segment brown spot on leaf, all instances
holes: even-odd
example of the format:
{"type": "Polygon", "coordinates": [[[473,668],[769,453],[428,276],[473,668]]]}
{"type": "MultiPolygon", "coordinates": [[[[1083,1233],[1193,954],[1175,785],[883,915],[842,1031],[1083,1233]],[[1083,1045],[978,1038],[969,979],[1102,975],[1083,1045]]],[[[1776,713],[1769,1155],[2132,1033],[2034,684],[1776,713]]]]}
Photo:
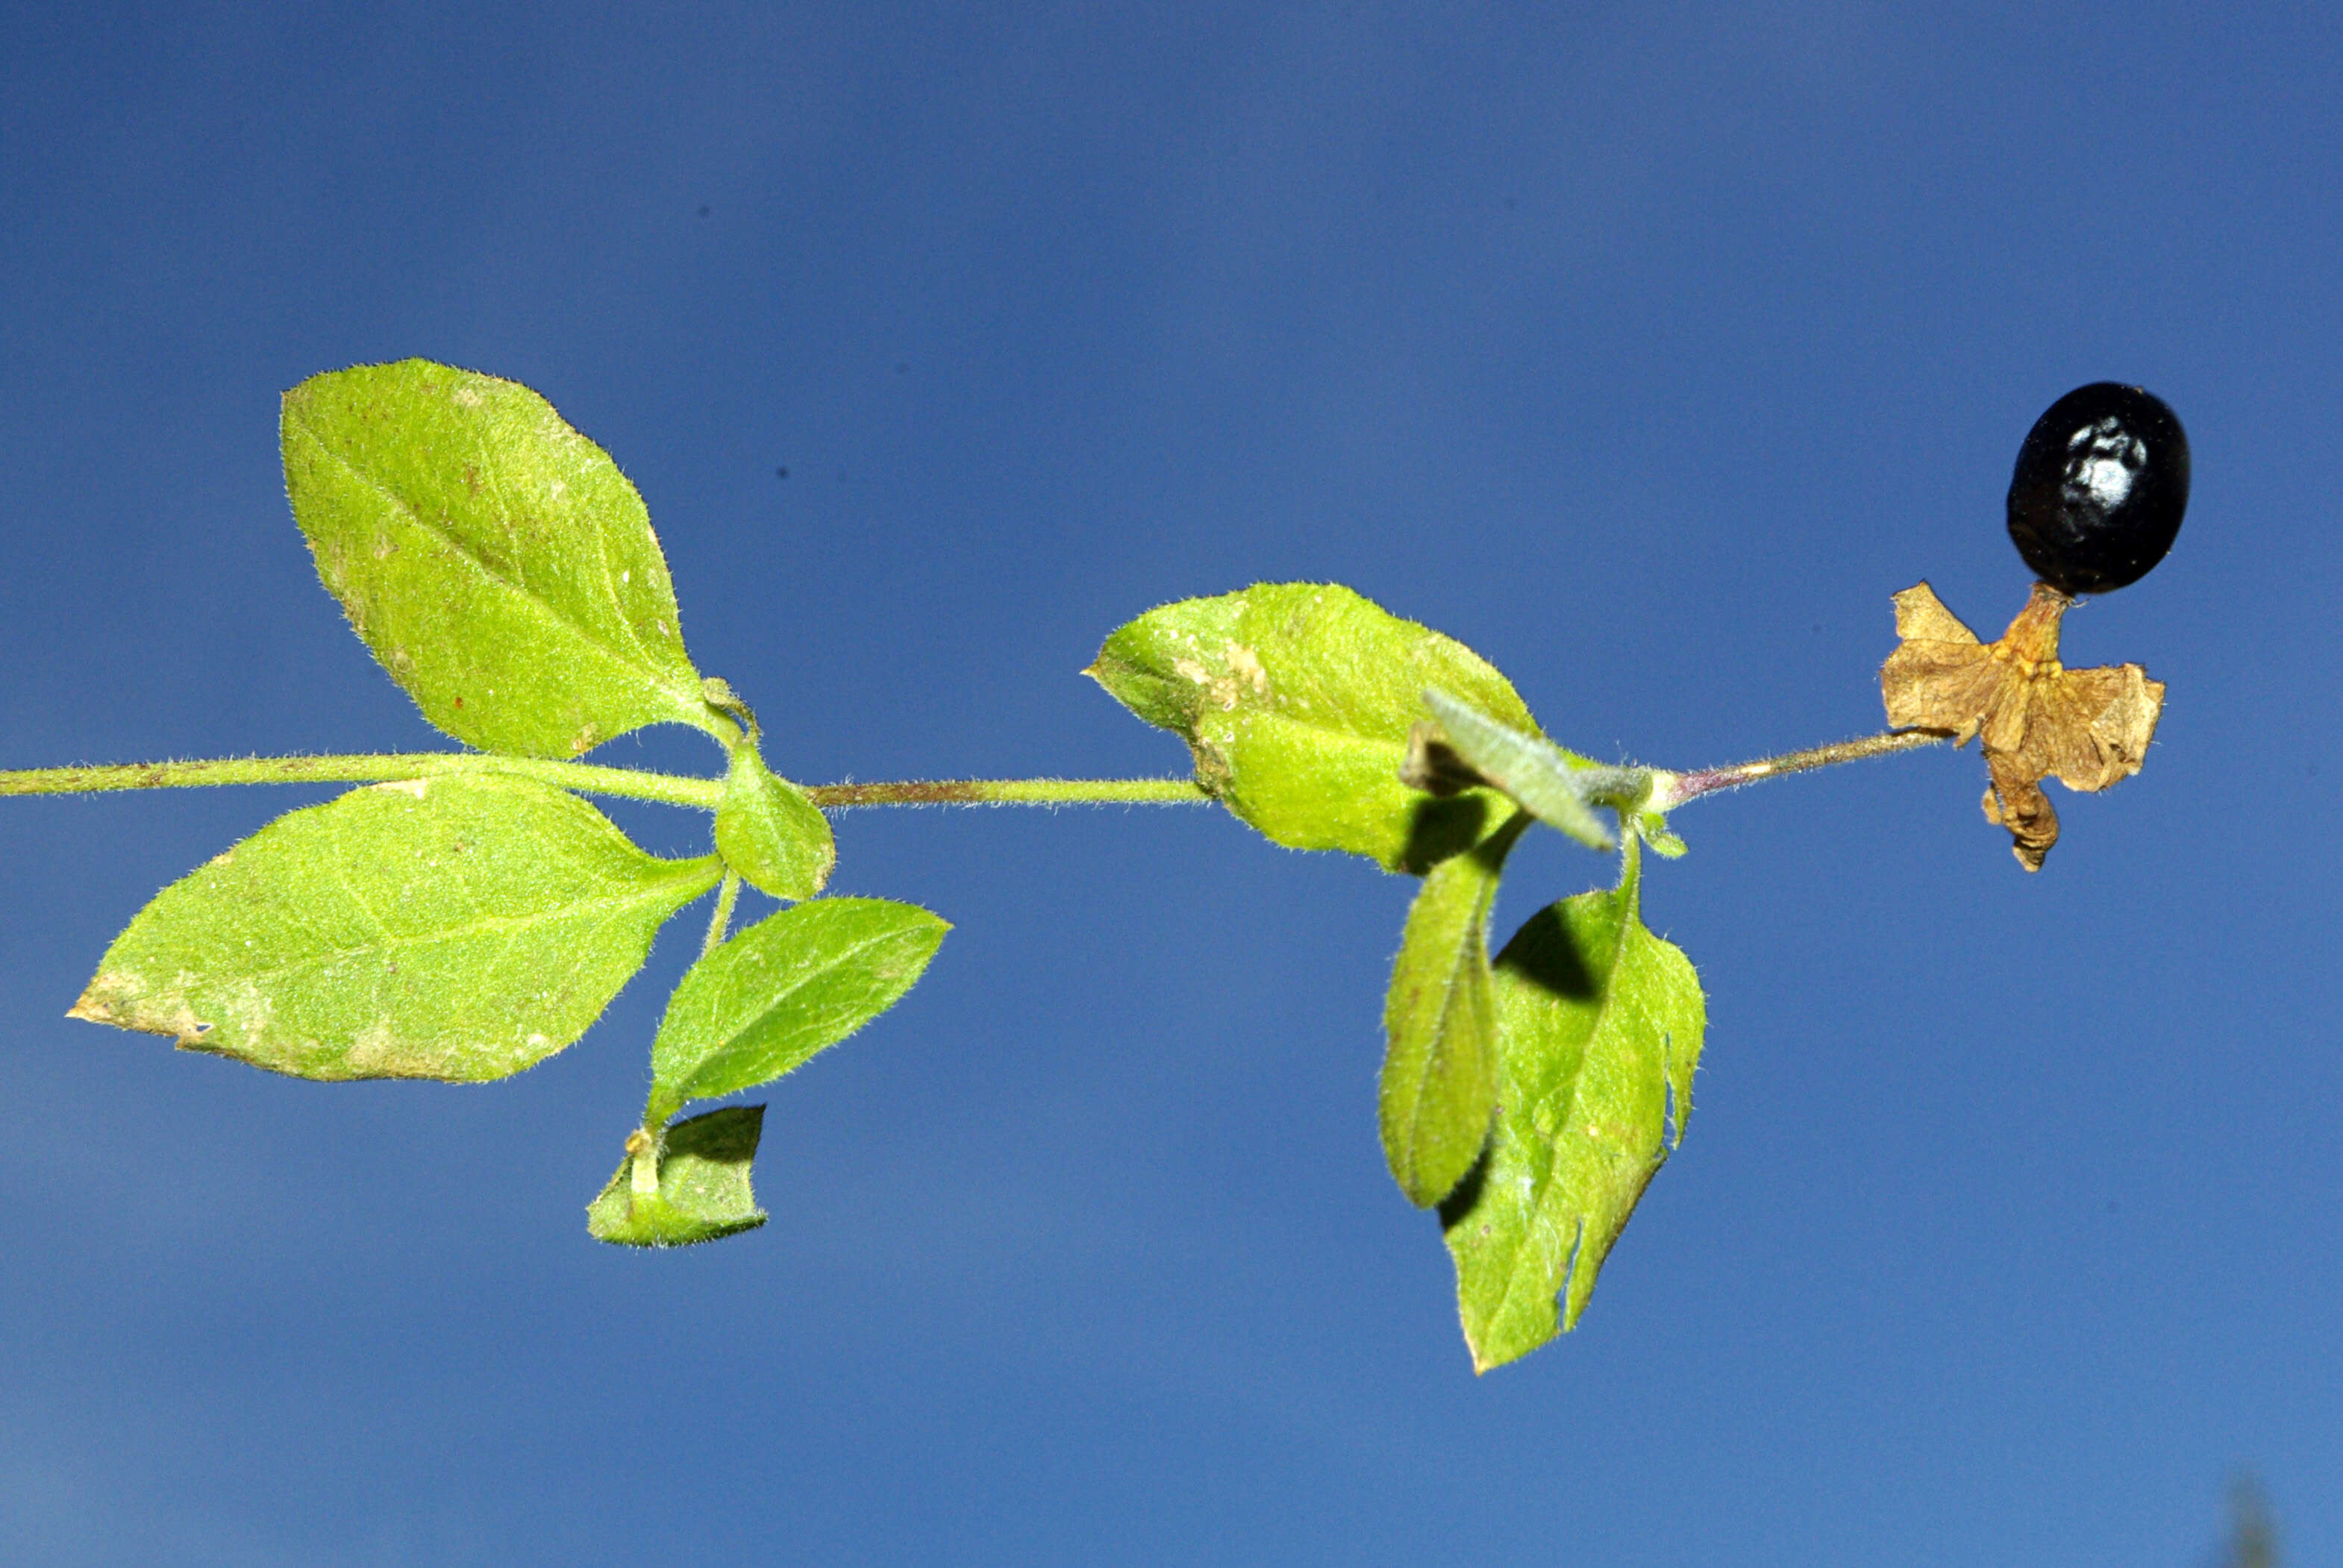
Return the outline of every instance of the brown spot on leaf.
{"type": "Polygon", "coordinates": [[[184,993],[155,994],[142,976],[116,970],[96,975],[66,1016],[86,1021],[171,1037],[179,1049],[206,1049],[203,1040],[215,1028],[213,1021],[197,1019],[184,993]]]}
{"type": "Polygon", "coordinates": [[[1441,799],[1452,798],[1468,789],[1488,785],[1490,781],[1463,759],[1435,724],[1426,721],[1413,724],[1408,736],[1407,750],[1397,776],[1402,783],[1441,799]]]}
{"type": "Polygon", "coordinates": [[[2159,717],[2165,689],[2136,664],[2068,671],[2056,658],[2061,621],[2075,600],[2046,584],[2036,583],[2028,603],[1997,642],[1986,645],[1947,610],[1925,582],[1894,596],[1900,644],[1881,670],[1883,696],[1891,725],[1950,734],[1960,746],[1977,738],[1992,779],[1983,806],[1988,819],[2012,833],[2014,852],[2029,871],[2039,869],[2060,833],[2056,814],[2038,785],[2047,776],[2082,793],[2099,790],[2139,770],[2159,717]]]}

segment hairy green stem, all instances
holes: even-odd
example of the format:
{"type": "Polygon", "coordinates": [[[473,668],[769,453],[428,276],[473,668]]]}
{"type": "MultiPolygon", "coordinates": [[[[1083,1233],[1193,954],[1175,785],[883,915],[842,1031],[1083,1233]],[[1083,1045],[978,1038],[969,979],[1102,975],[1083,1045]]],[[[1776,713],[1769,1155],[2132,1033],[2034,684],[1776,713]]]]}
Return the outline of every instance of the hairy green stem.
{"type": "Polygon", "coordinates": [[[1189,804],[1207,802],[1212,798],[1189,779],[1011,779],[924,780],[803,787],[813,803],[823,808],[937,804],[1189,804]]]}
{"type": "Polygon", "coordinates": [[[1654,772],[1650,809],[1664,812],[1703,796],[1735,789],[1777,776],[1906,751],[1953,739],[1948,732],[1916,729],[1903,729],[1787,753],[1739,765],[1682,773],[1654,772]]]}
{"type": "MultiPolygon", "coordinates": [[[[518,776],[583,793],[642,799],[713,811],[722,799],[723,780],[555,760],[453,752],[428,752],[211,759],[0,771],[0,797],[87,793],[150,789],[302,782],[385,782],[462,774],[518,776]]],[[[900,781],[803,787],[812,804],[827,809],[911,805],[1195,804],[1212,798],[1191,779],[1028,779],[900,781]]],[[[1698,798],[1785,774],[1916,749],[1952,739],[1943,731],[1899,730],[1723,768],[1689,771],[1605,769],[1594,796],[1610,803],[1611,786],[1648,776],[1652,788],[1645,808],[1664,812],[1698,798]]]]}
{"type": "MultiPolygon", "coordinates": [[[[0,796],[71,794],[151,789],[303,782],[386,782],[458,774],[496,774],[528,778],[562,789],[715,810],[722,797],[722,780],[552,760],[461,753],[434,752],[214,759],[0,771],[0,796]]],[[[1038,779],[922,780],[808,787],[805,792],[817,806],[831,808],[918,804],[1038,804],[1197,803],[1210,798],[1189,779],[1038,779]]]]}
{"type": "Polygon", "coordinates": [[[147,789],[303,782],[385,782],[464,774],[517,776],[581,792],[632,798],[713,810],[720,800],[723,781],[568,762],[467,753],[433,752],[238,759],[65,768],[0,772],[0,796],[82,793],[147,789]]]}

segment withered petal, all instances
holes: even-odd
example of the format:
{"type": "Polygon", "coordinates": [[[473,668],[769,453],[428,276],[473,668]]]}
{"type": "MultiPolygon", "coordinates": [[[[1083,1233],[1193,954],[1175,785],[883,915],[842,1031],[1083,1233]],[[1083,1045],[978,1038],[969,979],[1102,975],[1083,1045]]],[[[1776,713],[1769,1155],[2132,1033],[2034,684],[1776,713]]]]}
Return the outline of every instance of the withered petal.
{"type": "Polygon", "coordinates": [[[1996,660],[1997,681],[1986,702],[1981,724],[1981,749],[1989,756],[2017,756],[2029,735],[2036,730],[2038,684],[2012,670],[2006,662],[1996,660]]]}
{"type": "Polygon", "coordinates": [[[1897,648],[1881,669],[1881,685],[1889,724],[1895,726],[1954,732],[1962,745],[1976,732],[1980,718],[2002,684],[2004,672],[1985,645],[1933,639],[1907,640],[1897,648]]]}
{"type": "Polygon", "coordinates": [[[1900,639],[1977,644],[1981,639],[1943,605],[1926,580],[1894,595],[1897,634],[1900,639]]]}
{"type": "Polygon", "coordinates": [[[1964,745],[1976,734],[1977,718],[2000,678],[1988,648],[1943,605],[1926,580],[1893,596],[1899,644],[1881,669],[1882,690],[1889,722],[1893,727],[1943,730],[1956,735],[1956,744],[1964,745]]]}
{"type": "Polygon", "coordinates": [[[2056,816],[2038,782],[2048,776],[2078,791],[2097,791],[2140,769],[2160,715],[2165,689],[2136,664],[2067,671],[2057,660],[2060,624],[2074,600],[2047,584],[2036,584],[2027,604],[1996,643],[1984,645],[1942,605],[1926,582],[1894,596],[1900,643],[1881,669],[1882,693],[1891,725],[1951,733],[1959,744],[1977,737],[1993,780],[1984,803],[1986,817],[2011,831],[2020,863],[2037,870],[2059,835],[2056,816]]]}
{"type": "Polygon", "coordinates": [[[2059,824],[2054,807],[2035,780],[2006,768],[2001,759],[1988,758],[1991,783],[1982,802],[1986,818],[2011,832],[2013,853],[2028,872],[2039,871],[2059,835],[2059,824]]]}
{"type": "Polygon", "coordinates": [[[2122,770],[2106,779],[2108,784],[2139,770],[2160,719],[2166,689],[2164,682],[2147,679],[2141,666],[2127,664],[2117,668],[2123,680],[2117,695],[2090,719],[2088,728],[2108,755],[2122,763],[2122,770]]]}

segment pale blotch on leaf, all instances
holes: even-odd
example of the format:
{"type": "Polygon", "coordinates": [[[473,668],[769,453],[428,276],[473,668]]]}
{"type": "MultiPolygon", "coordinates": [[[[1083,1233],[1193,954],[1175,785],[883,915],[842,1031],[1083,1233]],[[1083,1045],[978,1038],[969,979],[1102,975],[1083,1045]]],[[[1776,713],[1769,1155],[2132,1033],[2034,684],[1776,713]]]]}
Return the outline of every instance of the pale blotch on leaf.
{"type": "Polygon", "coordinates": [[[1267,700],[1271,693],[1269,676],[1257,653],[1246,645],[1232,640],[1223,647],[1219,658],[1226,672],[1216,678],[1205,665],[1189,658],[1173,660],[1174,672],[1195,685],[1204,688],[1209,699],[1222,711],[1233,711],[1243,695],[1267,700]]]}
{"type": "Polygon", "coordinates": [[[2061,620],[2075,600],[2046,583],[2036,583],[2028,603],[1996,643],[1985,644],[1922,583],[1894,596],[1900,644],[1881,669],[1886,719],[1892,726],[1946,733],[1960,746],[1977,738],[1992,779],[1983,802],[1986,818],[2011,832],[2016,857],[2029,871],[2039,869],[2059,834],[2057,818],[2038,781],[2051,776],[2076,791],[2097,791],[2139,770],[2160,714],[2166,688],[2135,664],[2069,670],[2056,658],[2061,620]]]}

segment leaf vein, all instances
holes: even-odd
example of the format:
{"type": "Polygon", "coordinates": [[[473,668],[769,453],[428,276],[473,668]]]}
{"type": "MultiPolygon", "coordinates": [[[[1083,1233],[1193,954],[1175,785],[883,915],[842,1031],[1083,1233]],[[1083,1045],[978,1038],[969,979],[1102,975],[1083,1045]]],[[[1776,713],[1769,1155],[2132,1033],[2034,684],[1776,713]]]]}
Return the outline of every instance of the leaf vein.
{"type": "MultiPolygon", "coordinates": [[[[1624,958],[1630,929],[1639,920],[1631,907],[1618,921],[1608,964],[1580,1059],[1578,1074],[1572,1080],[1564,1098],[1574,1110],[1596,1043],[1601,1039],[1618,990],[1618,968],[1624,958]]],[[[1533,1180],[1532,1214],[1544,1220],[1560,1144],[1571,1120],[1568,1114],[1558,1111],[1553,1121],[1558,1131],[1552,1141],[1540,1137],[1524,1140],[1540,1157],[1533,1180]]],[[[1516,1249],[1508,1265],[1493,1318],[1501,1318],[1509,1311],[1528,1268],[1530,1247],[1516,1249]]],[[[1564,1271],[1554,1287],[1554,1294],[1566,1295],[1578,1249],[1582,1246],[1586,1215],[1584,1203],[1577,1217],[1581,1240],[1564,1256],[1564,1271]]],[[[1557,1305],[1558,1314],[1567,1310],[1557,1305]]]]}
{"type": "MultiPolygon", "coordinates": [[[[519,604],[527,612],[569,634],[625,675],[641,682],[646,671],[624,658],[624,650],[604,638],[592,626],[573,617],[529,590],[526,584],[499,574],[460,536],[425,518],[420,511],[346,456],[334,448],[304,423],[304,432],[319,449],[417,528],[447,545],[454,555],[492,588],[519,604]]],[[[646,681],[679,708],[689,710],[677,691],[661,678],[646,681]]],[[[629,626],[627,632],[639,652],[642,647],[629,626]]],[[[624,625],[624,615],[616,617],[624,625]]]]}
{"type": "Polygon", "coordinates": [[[643,907],[657,907],[671,890],[671,883],[645,888],[635,893],[580,900],[556,910],[517,916],[486,917],[472,924],[447,927],[404,936],[386,932],[381,942],[341,945],[274,965],[241,971],[236,978],[258,983],[299,974],[341,960],[377,953],[393,954],[465,940],[522,935],[533,930],[556,927],[567,920],[608,910],[608,923],[643,907]]]}

